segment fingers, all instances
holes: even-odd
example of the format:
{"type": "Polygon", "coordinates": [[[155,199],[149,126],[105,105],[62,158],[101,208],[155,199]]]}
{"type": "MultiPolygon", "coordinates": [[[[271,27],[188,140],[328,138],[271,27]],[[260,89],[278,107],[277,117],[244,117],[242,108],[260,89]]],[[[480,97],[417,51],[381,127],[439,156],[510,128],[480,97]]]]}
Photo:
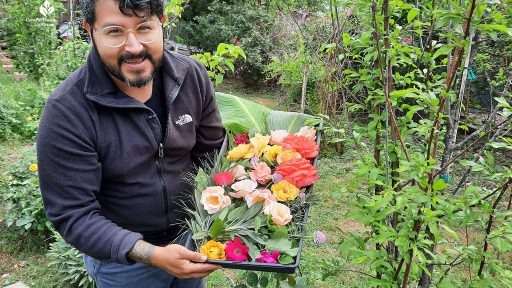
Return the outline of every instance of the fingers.
{"type": "Polygon", "coordinates": [[[184,249],[180,252],[181,256],[183,259],[187,259],[193,262],[206,262],[207,260],[207,256],[198,252],[194,252],[183,247],[184,249]]]}
{"type": "Polygon", "coordinates": [[[183,272],[178,275],[175,275],[176,277],[181,278],[203,278],[207,276],[214,271],[222,267],[218,265],[208,264],[202,264],[194,263],[190,262],[184,269],[183,272]]]}

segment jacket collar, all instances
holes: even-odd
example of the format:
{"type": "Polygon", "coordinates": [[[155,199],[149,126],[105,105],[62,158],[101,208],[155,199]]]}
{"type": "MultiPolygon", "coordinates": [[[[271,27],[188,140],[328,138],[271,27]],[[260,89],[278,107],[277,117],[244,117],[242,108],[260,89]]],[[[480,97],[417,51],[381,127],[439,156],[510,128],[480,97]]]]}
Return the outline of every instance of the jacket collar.
{"type": "MultiPolygon", "coordinates": [[[[118,93],[119,89],[115,85],[111,77],[106,70],[96,49],[92,48],[86,64],[86,75],[84,92],[87,98],[97,103],[105,106],[125,108],[134,107],[145,107],[142,103],[122,93],[118,93]]],[[[185,62],[175,56],[170,52],[164,49],[161,69],[163,73],[164,92],[166,95],[168,107],[173,102],[178,93],[182,83],[188,72],[189,67],[185,62]]]]}

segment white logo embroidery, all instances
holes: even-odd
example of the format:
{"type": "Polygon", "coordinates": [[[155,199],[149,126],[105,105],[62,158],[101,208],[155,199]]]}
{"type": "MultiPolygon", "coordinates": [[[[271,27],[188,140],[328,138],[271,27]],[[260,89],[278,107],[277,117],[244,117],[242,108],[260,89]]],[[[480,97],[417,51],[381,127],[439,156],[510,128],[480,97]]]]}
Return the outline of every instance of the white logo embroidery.
{"type": "Polygon", "coordinates": [[[182,115],[181,115],[175,123],[179,125],[180,125],[180,126],[193,121],[192,117],[190,115],[186,114],[182,115]]]}

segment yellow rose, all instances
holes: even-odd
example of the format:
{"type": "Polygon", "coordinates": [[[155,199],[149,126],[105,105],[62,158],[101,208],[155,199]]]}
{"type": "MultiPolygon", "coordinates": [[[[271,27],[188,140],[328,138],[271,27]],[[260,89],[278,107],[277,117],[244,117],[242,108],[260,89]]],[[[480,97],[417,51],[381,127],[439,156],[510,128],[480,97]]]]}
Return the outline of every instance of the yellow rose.
{"type": "Polygon", "coordinates": [[[288,160],[299,158],[301,158],[301,155],[298,153],[294,151],[290,150],[282,150],[277,156],[277,163],[280,164],[288,160]]]}
{"type": "Polygon", "coordinates": [[[239,145],[238,145],[228,152],[227,159],[231,161],[235,161],[240,159],[250,152],[250,150],[251,146],[248,144],[241,144],[239,145]]]}
{"type": "Polygon", "coordinates": [[[214,241],[215,240],[210,240],[204,245],[200,248],[200,252],[208,257],[208,259],[217,260],[226,260],[224,246],[222,243],[214,241]]]}
{"type": "Polygon", "coordinates": [[[254,137],[250,138],[250,141],[253,146],[253,150],[255,158],[256,157],[260,157],[263,152],[264,148],[268,145],[270,137],[271,136],[264,136],[259,133],[256,133],[254,137]]]}
{"type": "Polygon", "coordinates": [[[272,185],[271,189],[274,195],[278,201],[280,201],[285,202],[294,200],[297,197],[299,193],[300,189],[291,183],[285,180],[281,180],[276,184],[272,185]]]}
{"type": "Polygon", "coordinates": [[[32,164],[29,166],[29,170],[33,172],[38,171],[38,165],[36,164],[32,164]]]}
{"type": "Polygon", "coordinates": [[[283,147],[279,145],[274,145],[272,146],[266,146],[264,150],[264,158],[271,162],[273,162],[277,159],[277,155],[282,151],[283,147]]]}

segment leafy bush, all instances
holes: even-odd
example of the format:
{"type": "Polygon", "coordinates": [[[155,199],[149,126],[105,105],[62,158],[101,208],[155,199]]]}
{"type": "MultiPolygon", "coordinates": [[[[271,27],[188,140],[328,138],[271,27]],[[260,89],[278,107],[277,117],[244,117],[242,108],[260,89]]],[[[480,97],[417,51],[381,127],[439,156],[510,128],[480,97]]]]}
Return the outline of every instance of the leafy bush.
{"type": "Polygon", "coordinates": [[[178,23],[175,32],[178,37],[186,40],[187,44],[196,46],[205,51],[215,51],[219,43],[226,43],[231,42],[237,44],[239,43],[241,47],[247,55],[247,59],[240,68],[239,73],[244,79],[250,83],[263,79],[263,75],[264,67],[270,62],[270,52],[272,51],[271,34],[274,23],[273,15],[266,10],[265,6],[248,3],[237,3],[229,5],[220,1],[215,1],[209,6],[208,13],[194,17],[193,21],[183,21],[178,23]]]}
{"type": "Polygon", "coordinates": [[[15,226],[22,232],[32,231],[41,233],[48,234],[51,228],[51,224],[47,219],[45,213],[39,186],[39,182],[37,169],[35,147],[30,147],[22,154],[21,158],[12,165],[7,171],[6,175],[2,179],[2,196],[6,210],[6,223],[8,227],[15,226]]]}
{"type": "Polygon", "coordinates": [[[39,119],[46,96],[35,82],[31,80],[15,81],[11,76],[0,73],[0,140],[17,139],[33,140],[35,137],[39,119]]]}
{"type": "Polygon", "coordinates": [[[82,288],[95,287],[95,284],[93,280],[87,273],[83,263],[83,254],[71,245],[65,242],[63,238],[58,233],[54,232],[54,242],[50,244],[50,248],[48,254],[50,261],[50,265],[58,268],[58,274],[57,276],[59,284],[63,287],[78,287],[82,288]]]}
{"type": "Polygon", "coordinates": [[[57,17],[58,11],[63,9],[62,3],[51,0],[28,0],[22,1],[4,0],[0,5],[4,12],[5,18],[3,30],[3,35],[10,49],[16,57],[13,62],[17,69],[30,75],[36,79],[40,78],[42,73],[41,68],[48,64],[51,55],[59,40],[56,33],[57,17]]]}
{"type": "Polygon", "coordinates": [[[41,68],[42,76],[41,82],[45,87],[45,89],[49,91],[55,88],[74,71],[82,66],[86,62],[87,56],[91,46],[80,39],[76,40],[66,41],[52,53],[51,60],[45,66],[41,68]]]}

